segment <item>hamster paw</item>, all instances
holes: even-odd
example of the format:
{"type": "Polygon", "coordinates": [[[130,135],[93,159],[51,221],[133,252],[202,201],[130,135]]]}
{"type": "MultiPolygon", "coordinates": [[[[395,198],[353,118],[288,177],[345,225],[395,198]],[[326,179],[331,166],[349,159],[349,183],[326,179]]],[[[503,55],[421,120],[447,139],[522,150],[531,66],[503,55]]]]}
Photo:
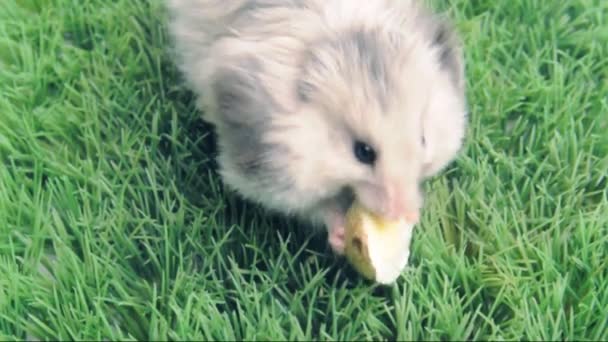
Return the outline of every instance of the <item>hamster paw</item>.
{"type": "Polygon", "coordinates": [[[344,255],[346,243],[346,212],[340,202],[336,200],[325,205],[322,209],[322,216],[328,235],[328,242],[334,254],[339,256],[344,255]]]}
{"type": "Polygon", "coordinates": [[[328,241],[332,249],[336,254],[340,255],[344,255],[345,245],[345,229],[343,225],[335,226],[329,228],[328,241]]]}

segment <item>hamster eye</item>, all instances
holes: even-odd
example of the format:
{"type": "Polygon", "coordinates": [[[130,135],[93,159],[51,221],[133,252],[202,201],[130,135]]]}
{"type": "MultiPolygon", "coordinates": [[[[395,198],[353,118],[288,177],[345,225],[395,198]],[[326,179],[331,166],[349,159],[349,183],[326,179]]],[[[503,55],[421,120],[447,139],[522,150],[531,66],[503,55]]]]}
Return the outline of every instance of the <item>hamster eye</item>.
{"type": "Polygon", "coordinates": [[[376,153],[374,149],[365,143],[357,140],[354,144],[354,152],[355,156],[358,160],[360,162],[364,164],[373,165],[376,160],[376,153]]]}
{"type": "Polygon", "coordinates": [[[422,134],[421,139],[422,146],[426,146],[426,140],[424,134],[423,136],[422,134]]]}

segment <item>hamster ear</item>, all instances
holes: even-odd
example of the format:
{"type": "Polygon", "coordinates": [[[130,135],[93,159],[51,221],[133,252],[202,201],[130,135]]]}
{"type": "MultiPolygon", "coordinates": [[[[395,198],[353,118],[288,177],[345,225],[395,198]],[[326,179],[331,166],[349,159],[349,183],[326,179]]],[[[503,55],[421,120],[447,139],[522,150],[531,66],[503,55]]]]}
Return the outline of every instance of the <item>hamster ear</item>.
{"type": "Polygon", "coordinates": [[[214,73],[211,89],[217,112],[217,119],[221,124],[221,132],[218,136],[220,144],[220,165],[223,170],[226,166],[225,161],[237,170],[228,170],[249,177],[261,177],[265,180],[275,180],[281,178],[280,171],[276,170],[271,162],[286,156],[285,147],[277,143],[265,142],[264,137],[268,131],[275,128],[270,123],[272,114],[277,110],[278,106],[273,100],[267,89],[258,76],[263,70],[262,64],[253,58],[245,57],[241,59],[228,62],[214,73]]]}
{"type": "Polygon", "coordinates": [[[263,67],[260,62],[252,58],[242,58],[218,69],[213,76],[212,89],[213,97],[220,115],[218,118],[226,124],[251,125],[258,121],[263,120],[272,107],[272,101],[270,96],[266,91],[257,76],[263,67]]]}
{"type": "Polygon", "coordinates": [[[457,36],[454,26],[444,19],[436,18],[434,28],[432,32],[432,44],[439,49],[439,62],[443,70],[447,71],[451,77],[454,84],[461,91],[464,87],[464,68],[465,68],[461,42],[457,36]]]}

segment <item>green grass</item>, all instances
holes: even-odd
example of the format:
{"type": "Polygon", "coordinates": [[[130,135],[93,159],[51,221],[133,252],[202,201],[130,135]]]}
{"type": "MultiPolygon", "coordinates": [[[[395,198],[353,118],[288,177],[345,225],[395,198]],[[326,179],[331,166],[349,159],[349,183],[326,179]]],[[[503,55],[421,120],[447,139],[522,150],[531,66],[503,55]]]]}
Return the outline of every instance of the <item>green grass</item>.
{"type": "Polygon", "coordinates": [[[433,1],[437,7],[448,11],[462,33],[466,46],[471,122],[467,143],[460,158],[446,172],[427,183],[428,200],[423,219],[413,239],[411,266],[393,287],[378,287],[360,279],[342,261],[331,257],[323,236],[311,236],[302,225],[269,215],[224,190],[214,170],[213,140],[166,53],[167,41],[162,3],[130,0],[5,0],[0,2],[0,245],[0,339],[311,339],[330,340],[445,339],[608,340],[608,0],[433,1]]]}

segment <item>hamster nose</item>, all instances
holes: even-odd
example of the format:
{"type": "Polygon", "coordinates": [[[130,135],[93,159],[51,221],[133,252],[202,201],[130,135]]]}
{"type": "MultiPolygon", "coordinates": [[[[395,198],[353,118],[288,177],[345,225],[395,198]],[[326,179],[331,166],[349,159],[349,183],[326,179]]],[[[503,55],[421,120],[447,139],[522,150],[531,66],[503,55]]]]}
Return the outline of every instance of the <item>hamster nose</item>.
{"type": "Polygon", "coordinates": [[[401,210],[390,210],[385,213],[385,217],[390,220],[394,220],[405,219],[406,222],[410,224],[417,224],[419,220],[419,211],[415,209],[414,210],[408,209],[403,209],[401,210]]]}
{"type": "Polygon", "coordinates": [[[411,203],[403,196],[399,194],[389,194],[385,207],[384,214],[387,219],[394,220],[404,219],[410,224],[414,224],[418,223],[419,219],[419,209],[411,203]]]}
{"type": "Polygon", "coordinates": [[[417,210],[413,211],[410,211],[405,213],[403,217],[405,218],[406,222],[408,222],[410,224],[417,224],[419,220],[419,211],[417,210]]]}

